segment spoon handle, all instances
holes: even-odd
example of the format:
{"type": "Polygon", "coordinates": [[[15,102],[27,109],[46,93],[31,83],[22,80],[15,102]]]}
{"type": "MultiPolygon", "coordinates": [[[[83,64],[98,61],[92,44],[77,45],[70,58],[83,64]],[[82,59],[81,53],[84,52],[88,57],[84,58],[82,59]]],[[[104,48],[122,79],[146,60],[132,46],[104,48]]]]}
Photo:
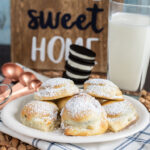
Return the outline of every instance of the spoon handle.
{"type": "Polygon", "coordinates": [[[0,105],[0,109],[1,109],[7,104],[11,101],[22,96],[23,96],[34,93],[35,91],[35,89],[30,89],[27,87],[25,87],[21,89],[16,91],[16,92],[12,94],[10,98],[3,104],[0,105]]]}
{"type": "MultiPolygon", "coordinates": [[[[11,83],[11,79],[5,78],[2,83],[3,84],[10,84],[11,83]]],[[[1,87],[0,88],[0,93],[2,93],[6,91],[7,87],[3,86],[1,87]]]]}
{"type": "MultiPolygon", "coordinates": [[[[11,96],[15,95],[17,91],[23,89],[25,87],[20,83],[15,84],[12,88],[12,92],[11,96]]],[[[7,97],[10,91],[8,90],[6,91],[0,95],[0,100],[6,99],[4,98],[7,97]]]]}

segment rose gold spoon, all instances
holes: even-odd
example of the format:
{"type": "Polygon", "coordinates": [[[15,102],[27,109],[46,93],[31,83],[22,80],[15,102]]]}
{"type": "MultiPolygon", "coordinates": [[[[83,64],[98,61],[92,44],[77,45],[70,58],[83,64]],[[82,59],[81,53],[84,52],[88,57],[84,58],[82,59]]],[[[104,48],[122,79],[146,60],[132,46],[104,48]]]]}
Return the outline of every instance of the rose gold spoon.
{"type": "Polygon", "coordinates": [[[3,100],[0,104],[0,109],[2,109],[6,104],[15,99],[19,97],[27,95],[33,93],[37,90],[38,90],[38,89],[41,85],[42,82],[41,81],[36,79],[37,80],[33,80],[26,83],[29,85],[19,90],[14,93],[13,92],[11,96],[8,100],[8,97],[7,100],[3,100]]]}
{"type": "Polygon", "coordinates": [[[39,86],[40,87],[42,83],[40,80],[33,80],[29,83],[28,88],[31,89],[35,89],[35,91],[38,90],[39,86]]]}
{"type": "MultiPolygon", "coordinates": [[[[17,93],[23,89],[27,86],[28,86],[28,85],[32,80],[36,80],[36,77],[33,73],[29,72],[23,72],[19,78],[19,82],[12,87],[12,92],[11,96],[15,95],[17,93]]],[[[5,99],[6,95],[7,96],[9,92],[8,90],[6,91],[2,94],[1,93],[0,98],[1,100],[5,99]]]]}
{"type": "MultiPolygon", "coordinates": [[[[20,66],[14,63],[5,63],[2,67],[2,73],[5,77],[5,78],[2,83],[3,84],[10,84],[13,80],[13,82],[18,81],[19,77],[24,71],[20,66]]],[[[6,89],[6,87],[0,87],[0,92],[3,93],[6,89]]]]}
{"type": "Polygon", "coordinates": [[[29,72],[24,72],[24,74],[23,72],[19,78],[19,81],[22,85],[27,86],[28,86],[28,82],[29,83],[32,81],[37,79],[35,75],[33,73],[29,72]]]}

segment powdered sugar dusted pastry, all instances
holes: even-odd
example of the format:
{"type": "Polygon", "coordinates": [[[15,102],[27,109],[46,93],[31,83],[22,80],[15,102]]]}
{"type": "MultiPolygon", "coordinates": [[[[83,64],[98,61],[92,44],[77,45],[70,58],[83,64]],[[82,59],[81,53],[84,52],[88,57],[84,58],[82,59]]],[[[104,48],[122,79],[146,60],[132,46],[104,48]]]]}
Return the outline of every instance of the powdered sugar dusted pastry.
{"type": "Polygon", "coordinates": [[[95,99],[98,100],[101,105],[107,101],[109,100],[97,98],[95,99]]]}
{"type": "Polygon", "coordinates": [[[109,130],[114,131],[112,132],[117,132],[125,128],[134,122],[138,119],[138,115],[136,110],[133,105],[129,101],[125,100],[123,101],[108,101],[103,103],[102,105],[105,110],[106,111],[109,124],[109,130]]]}
{"type": "Polygon", "coordinates": [[[50,102],[38,101],[32,101],[28,103],[23,107],[23,108],[21,112],[20,118],[22,123],[27,126],[44,131],[51,131],[58,125],[57,120],[58,107],[54,103],[50,102]]]}
{"type": "Polygon", "coordinates": [[[78,87],[76,86],[72,80],[64,78],[52,78],[43,83],[39,89],[39,91],[34,94],[35,99],[40,100],[54,100],[65,97],[70,96],[71,96],[78,93],[79,91],[78,87]]]}
{"type": "Polygon", "coordinates": [[[81,136],[85,136],[96,135],[104,133],[107,129],[108,128],[108,124],[105,110],[101,107],[100,103],[93,97],[85,93],[80,93],[82,94],[76,95],[70,99],[62,110],[61,115],[61,126],[64,130],[64,134],[67,135],[81,136]]]}
{"type": "Polygon", "coordinates": [[[84,88],[87,93],[95,97],[104,99],[117,100],[123,100],[123,96],[121,91],[120,90],[115,84],[108,80],[104,79],[91,79],[87,80],[84,84],[84,88]]]}
{"type": "Polygon", "coordinates": [[[61,111],[67,102],[68,101],[73,97],[72,96],[63,98],[57,100],[56,103],[59,109],[59,111],[61,111]]]}

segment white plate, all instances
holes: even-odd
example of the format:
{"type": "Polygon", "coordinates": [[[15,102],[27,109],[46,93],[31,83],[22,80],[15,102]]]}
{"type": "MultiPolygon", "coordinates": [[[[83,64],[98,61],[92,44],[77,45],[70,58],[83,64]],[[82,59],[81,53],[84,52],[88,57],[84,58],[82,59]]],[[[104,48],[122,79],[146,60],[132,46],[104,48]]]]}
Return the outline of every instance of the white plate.
{"type": "Polygon", "coordinates": [[[17,99],[13,101],[6,105],[2,111],[2,120],[6,126],[13,130],[17,132],[25,135],[28,136],[45,140],[50,141],[66,143],[82,143],[101,142],[110,141],[126,137],[131,135],[145,128],[149,122],[149,114],[145,107],[139,102],[135,99],[132,98],[128,96],[123,96],[127,99],[133,103],[137,110],[139,115],[139,120],[134,124],[126,129],[123,130],[117,133],[106,133],[101,135],[91,136],[83,136],[85,137],[79,136],[67,136],[65,135],[61,132],[59,130],[54,132],[43,132],[39,130],[34,129],[26,126],[21,123],[19,119],[20,112],[21,110],[24,105],[25,104],[30,101],[33,100],[33,95],[29,95],[17,99]]]}

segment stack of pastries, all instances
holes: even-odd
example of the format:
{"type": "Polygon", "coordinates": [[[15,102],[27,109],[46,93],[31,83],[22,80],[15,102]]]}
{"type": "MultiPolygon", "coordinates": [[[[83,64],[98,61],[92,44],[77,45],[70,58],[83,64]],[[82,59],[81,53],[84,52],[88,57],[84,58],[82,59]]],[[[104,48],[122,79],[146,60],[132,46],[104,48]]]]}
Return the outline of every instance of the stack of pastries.
{"type": "Polygon", "coordinates": [[[63,129],[65,135],[80,136],[87,136],[103,134],[103,133],[111,131],[113,132],[117,132],[127,127],[133,123],[138,119],[138,115],[136,110],[132,103],[125,99],[124,98],[121,91],[115,84],[108,80],[104,79],[90,79],[85,82],[83,91],[79,90],[72,80],[64,78],[52,78],[42,84],[38,91],[34,93],[34,100],[24,105],[21,112],[20,119],[23,124],[27,126],[47,132],[52,131],[58,128],[63,129]]]}

